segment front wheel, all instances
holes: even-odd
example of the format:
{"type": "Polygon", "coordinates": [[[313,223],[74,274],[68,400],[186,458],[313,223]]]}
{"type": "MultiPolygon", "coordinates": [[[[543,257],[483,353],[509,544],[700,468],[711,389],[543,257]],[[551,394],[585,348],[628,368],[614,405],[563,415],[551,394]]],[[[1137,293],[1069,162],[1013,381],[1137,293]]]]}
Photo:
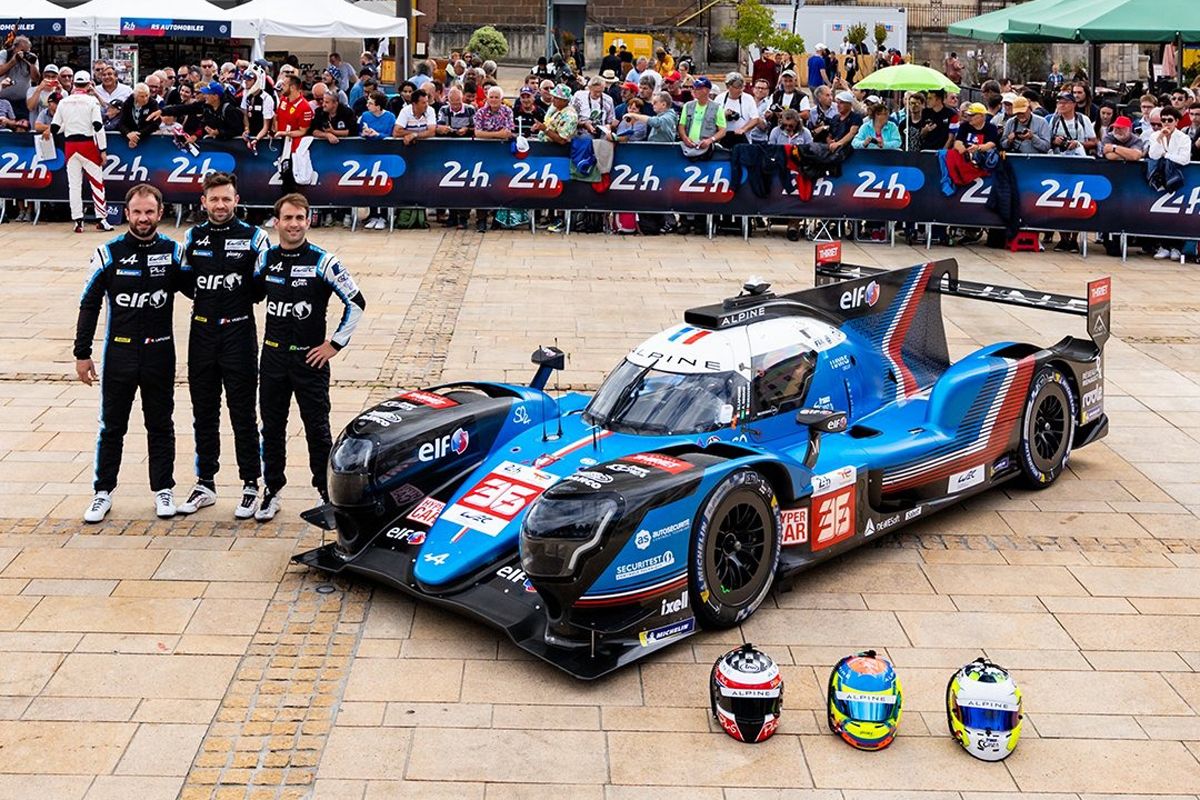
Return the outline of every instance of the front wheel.
{"type": "Polygon", "coordinates": [[[1023,484],[1029,488],[1040,489],[1050,486],[1065,469],[1072,446],[1075,427],[1075,400],[1069,381],[1060,370],[1052,366],[1045,366],[1036,373],[1032,381],[1022,420],[1019,459],[1023,484]]]}
{"type": "Polygon", "coordinates": [[[761,474],[743,469],[731,475],[712,492],[703,509],[694,532],[689,560],[689,580],[692,603],[701,624],[710,628],[729,628],[748,617],[764,600],[771,588],[780,553],[778,504],[772,486],[761,474]]]}

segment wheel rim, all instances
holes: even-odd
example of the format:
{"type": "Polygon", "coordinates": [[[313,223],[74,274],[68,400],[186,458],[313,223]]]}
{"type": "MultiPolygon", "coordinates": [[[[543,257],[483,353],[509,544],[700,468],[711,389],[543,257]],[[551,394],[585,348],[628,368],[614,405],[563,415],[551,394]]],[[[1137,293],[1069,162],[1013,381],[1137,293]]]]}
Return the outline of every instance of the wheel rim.
{"type": "Polygon", "coordinates": [[[735,606],[741,604],[752,598],[758,589],[767,547],[767,526],[760,510],[751,504],[742,502],[728,508],[715,529],[715,535],[710,538],[708,558],[710,584],[723,604],[735,606]]]}
{"type": "Polygon", "coordinates": [[[1057,467],[1066,439],[1066,430],[1065,425],[1066,417],[1065,408],[1061,398],[1055,394],[1047,394],[1039,403],[1034,417],[1032,434],[1034,457],[1040,469],[1049,470],[1057,467]]]}

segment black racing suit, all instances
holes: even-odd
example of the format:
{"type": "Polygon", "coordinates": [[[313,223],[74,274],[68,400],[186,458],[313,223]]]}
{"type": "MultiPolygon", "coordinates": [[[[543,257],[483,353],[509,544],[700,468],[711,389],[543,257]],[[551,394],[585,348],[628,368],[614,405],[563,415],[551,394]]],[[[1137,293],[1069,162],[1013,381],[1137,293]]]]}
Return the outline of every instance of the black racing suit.
{"type": "Polygon", "coordinates": [[[189,267],[186,291],[194,297],[188,356],[188,380],[193,409],[196,452],[196,474],[199,481],[212,482],[219,468],[220,444],[219,426],[222,385],[234,433],[235,452],[241,481],[256,482],[260,475],[259,441],[255,403],[257,383],[257,337],[253,308],[255,298],[254,269],[260,254],[271,246],[264,231],[235,218],[220,227],[207,222],[189,229],[185,236],[185,253],[189,267]]]}
{"type": "Polygon", "coordinates": [[[154,492],[173,488],[175,443],[172,417],[175,365],[172,317],[174,293],[182,287],[187,269],[182,246],[160,233],[145,241],[127,233],[98,248],[91,261],[92,271],[81,298],[74,348],[75,359],[91,359],[92,345],[103,299],[107,301],[107,320],[100,376],[100,422],[95,463],[94,491],[110,491],[115,488],[134,394],[140,390],[148,442],[150,487],[154,492]]]}
{"type": "Polygon", "coordinates": [[[313,485],[325,496],[327,489],[327,463],[331,446],[329,385],[330,373],[328,364],[317,370],[305,362],[308,351],[326,340],[326,310],[332,293],[346,306],[330,342],[337,350],[349,343],[365,308],[365,301],[354,280],[333,254],[307,242],[293,251],[274,246],[260,256],[255,272],[256,288],[267,300],[264,338],[260,364],[260,412],[262,420],[262,458],[266,490],[275,494],[285,485],[287,422],[291,398],[294,393],[305,429],[313,485]]]}

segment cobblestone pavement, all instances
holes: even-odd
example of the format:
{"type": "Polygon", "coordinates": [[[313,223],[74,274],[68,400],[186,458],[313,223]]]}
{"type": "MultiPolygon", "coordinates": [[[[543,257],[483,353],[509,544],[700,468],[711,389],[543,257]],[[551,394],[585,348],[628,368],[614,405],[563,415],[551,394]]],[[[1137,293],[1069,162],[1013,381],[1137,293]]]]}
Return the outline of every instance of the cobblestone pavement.
{"type": "MultiPolygon", "coordinates": [[[[100,235],[72,236],[64,226],[0,226],[0,696],[0,798],[488,798],[881,798],[1112,798],[1154,794],[1195,798],[1200,790],[1200,372],[1200,272],[1159,262],[954,250],[967,277],[1078,294],[1088,278],[1114,271],[1114,335],[1106,357],[1110,437],[1079,452],[1052,491],[996,491],[799,578],[736,631],[698,636],[598,683],[578,683],[530,659],[494,632],[365,582],[330,582],[287,561],[320,539],[295,516],[315,500],[310,491],[289,489],[279,523],[233,525],[234,471],[221,475],[219,506],[183,522],[152,520],[143,437],[129,435],[121,490],[109,522],[86,528],[77,522],[89,492],[97,392],[70,381],[69,343],[86,260],[100,235]],[[1026,732],[1018,752],[1002,764],[987,765],[964,756],[946,736],[942,695],[950,671],[981,651],[1016,671],[1027,698],[1026,732]],[[906,714],[897,743],[881,754],[856,753],[826,733],[821,712],[826,671],[839,656],[869,646],[893,658],[906,688],[906,714]],[[781,733],[761,747],[737,746],[707,720],[706,676],[713,657],[743,637],[762,645],[783,664],[788,696],[781,733]]],[[[334,365],[334,426],[389,390],[470,376],[528,380],[533,347],[554,341],[571,355],[562,387],[593,388],[630,345],[677,319],[684,308],[730,294],[752,272],[786,288],[811,284],[812,248],[775,237],[718,240],[460,232],[346,233],[314,231],[314,240],[339,252],[369,297],[364,326],[334,365]]],[[[953,355],[1003,337],[1048,342],[1077,331],[1080,320],[951,299],[944,301],[953,355]]],[[[899,265],[925,260],[923,250],[847,245],[847,261],[899,265]]],[[[187,392],[177,391],[178,479],[186,492],[192,445],[187,392]]],[[[298,415],[293,415],[292,452],[302,452],[298,415]]],[[[300,458],[290,485],[308,484],[300,458]]]]}

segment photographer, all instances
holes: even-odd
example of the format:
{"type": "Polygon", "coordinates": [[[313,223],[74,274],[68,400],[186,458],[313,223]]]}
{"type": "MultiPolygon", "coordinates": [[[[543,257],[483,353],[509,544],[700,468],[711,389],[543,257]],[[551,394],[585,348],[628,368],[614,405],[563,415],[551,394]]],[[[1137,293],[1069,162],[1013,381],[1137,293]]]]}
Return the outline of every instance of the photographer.
{"type": "Polygon", "coordinates": [[[1049,125],[1045,119],[1033,114],[1028,99],[1018,96],[1013,102],[1013,114],[1004,124],[1002,136],[1002,146],[1005,151],[1026,154],[1046,154],[1051,146],[1049,125]]]}
{"type": "Polygon", "coordinates": [[[738,144],[748,143],[747,134],[757,126],[759,121],[758,104],[752,96],[744,92],[744,79],[740,73],[730,72],[725,77],[726,92],[716,98],[717,105],[723,109],[725,119],[730,127],[724,146],[731,148],[738,144]]]}
{"type": "Polygon", "coordinates": [[[24,107],[30,88],[41,80],[37,54],[30,51],[31,43],[27,36],[17,36],[13,41],[11,48],[0,51],[0,98],[9,101],[15,108],[24,107]]]}

